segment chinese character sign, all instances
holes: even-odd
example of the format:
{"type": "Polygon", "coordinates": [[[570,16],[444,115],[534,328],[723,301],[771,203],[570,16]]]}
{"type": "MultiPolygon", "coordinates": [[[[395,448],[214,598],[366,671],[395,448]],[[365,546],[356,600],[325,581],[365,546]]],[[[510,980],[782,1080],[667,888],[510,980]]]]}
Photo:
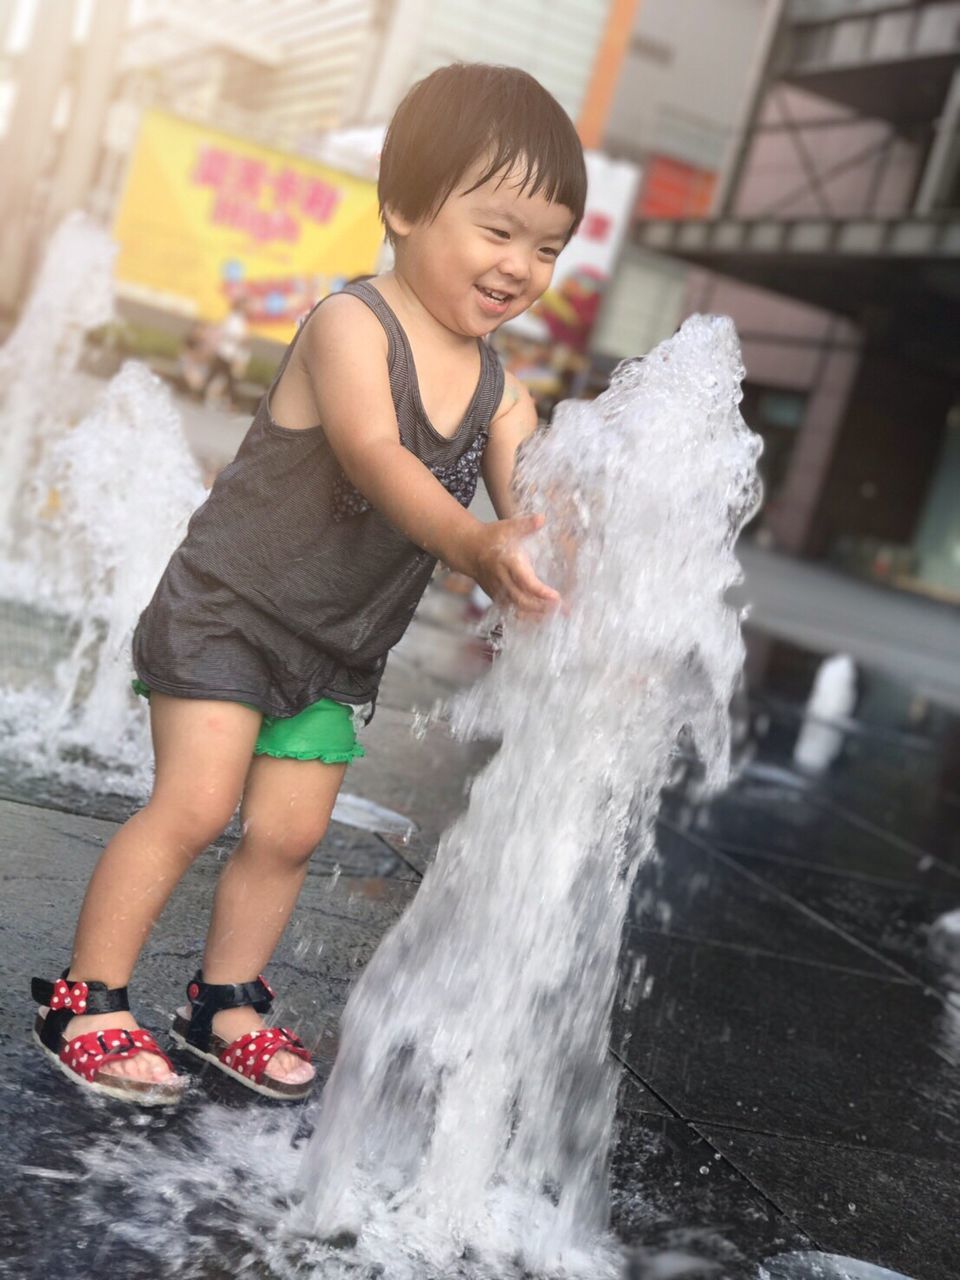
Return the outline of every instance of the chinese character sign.
{"type": "Polygon", "coordinates": [[[283,343],[290,338],[299,316],[317,300],[353,276],[373,272],[382,240],[375,184],[157,111],[145,113],[114,230],[120,245],[116,273],[121,292],[211,320],[221,319],[235,296],[245,296],[250,330],[283,343]]]}

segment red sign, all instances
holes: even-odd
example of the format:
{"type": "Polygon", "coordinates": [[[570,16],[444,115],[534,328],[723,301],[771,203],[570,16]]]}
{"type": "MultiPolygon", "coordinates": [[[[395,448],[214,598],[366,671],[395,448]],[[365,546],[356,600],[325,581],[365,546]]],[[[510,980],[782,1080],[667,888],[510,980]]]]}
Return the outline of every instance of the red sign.
{"type": "Polygon", "coordinates": [[[716,181],[715,172],[698,168],[664,155],[650,157],[637,207],[637,215],[642,217],[665,218],[705,217],[709,215],[716,181]]]}

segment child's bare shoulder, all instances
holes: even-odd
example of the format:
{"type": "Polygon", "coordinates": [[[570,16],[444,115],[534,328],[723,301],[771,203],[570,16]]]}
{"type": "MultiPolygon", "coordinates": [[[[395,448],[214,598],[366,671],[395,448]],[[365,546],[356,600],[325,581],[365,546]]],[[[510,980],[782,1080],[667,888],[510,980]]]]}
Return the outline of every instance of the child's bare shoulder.
{"type": "Polygon", "coordinates": [[[381,349],[385,358],[388,351],[388,340],[382,324],[371,308],[361,299],[351,294],[341,292],[328,297],[314,310],[305,323],[300,343],[308,360],[336,358],[343,353],[352,350],[363,352],[367,356],[381,349]]]}
{"type": "Polygon", "coordinates": [[[359,297],[339,293],[326,298],[305,320],[288,363],[275,389],[271,406],[277,421],[288,428],[302,428],[322,422],[330,435],[339,419],[365,415],[392,422],[394,413],[387,358],[389,349],[386,334],[375,313],[359,297]]]}

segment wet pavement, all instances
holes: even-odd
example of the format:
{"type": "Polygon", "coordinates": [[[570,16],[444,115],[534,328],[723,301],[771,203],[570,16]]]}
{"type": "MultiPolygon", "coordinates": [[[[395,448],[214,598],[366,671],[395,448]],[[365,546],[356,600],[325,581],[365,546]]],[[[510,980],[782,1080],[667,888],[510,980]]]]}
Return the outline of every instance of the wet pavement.
{"type": "MultiPolygon", "coordinates": [[[[960,981],[932,958],[927,931],[936,918],[960,906],[960,733],[957,720],[886,674],[863,674],[857,716],[839,758],[821,780],[794,773],[790,758],[817,658],[760,634],[751,641],[752,682],[740,779],[726,796],[704,807],[680,789],[666,800],[657,860],[641,868],[625,933],[611,1050],[624,1065],[613,1172],[613,1226],[633,1251],[635,1276],[757,1278],[761,1264],[796,1251],[817,1250],[866,1260],[917,1280],[956,1280],[960,1239],[960,981]]],[[[247,1266],[212,1197],[167,1188],[155,1198],[154,1221],[135,1198],[124,1155],[142,1138],[158,1153],[172,1146],[187,1165],[203,1118],[234,1116],[257,1138],[277,1110],[250,1101],[225,1081],[199,1076],[178,1114],[131,1116],[120,1104],[92,1102],[44,1066],[29,1042],[29,974],[55,975],[63,966],[82,889],[105,841],[132,806],[122,797],[83,793],[0,761],[2,912],[0,916],[0,1105],[6,1138],[0,1181],[0,1277],[268,1276],[247,1266]],[[217,1240],[217,1253],[186,1263],[171,1242],[217,1240]],[[95,1177],[79,1155],[93,1144],[103,1153],[95,1177]],[[164,1262],[130,1229],[150,1225],[164,1262]],[[105,1230],[110,1218],[127,1223],[124,1233],[105,1230]]],[[[442,830],[465,804],[467,783],[492,748],[452,743],[441,728],[413,737],[414,715],[486,668],[484,648],[465,634],[461,598],[433,588],[388,669],[380,709],[365,739],[369,755],[350,769],[348,790],[411,816],[420,832],[409,844],[335,823],[315,858],[294,920],[270,969],[283,1020],[317,1045],[322,1072],[335,1054],[338,1019],[352,980],[413,895],[442,830]]],[[[193,866],[145,950],[133,988],[144,1023],[162,1035],[197,957],[225,839],[193,866]]]]}

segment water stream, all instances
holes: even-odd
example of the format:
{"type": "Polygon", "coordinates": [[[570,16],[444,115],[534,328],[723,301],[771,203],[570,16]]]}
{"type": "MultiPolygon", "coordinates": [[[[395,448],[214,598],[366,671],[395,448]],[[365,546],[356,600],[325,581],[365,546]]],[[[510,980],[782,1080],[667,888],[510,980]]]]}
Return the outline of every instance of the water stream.
{"type": "Polygon", "coordinates": [[[740,529],[757,504],[759,442],[739,416],[740,358],[733,326],[726,320],[695,317],[644,360],[622,365],[600,400],[561,406],[551,429],[527,446],[518,473],[524,506],[547,515],[532,552],[539,575],[562,588],[567,608],[542,625],[506,619],[503,650],[489,675],[452,705],[452,728],[459,737],[498,737],[501,750],[473,783],[467,813],[447,832],[414,903],[380,947],[353,990],[342,1023],[342,1043],[300,1178],[303,1200],[290,1226],[314,1237],[356,1241],[360,1252],[419,1254],[419,1275],[443,1275],[466,1255],[483,1274],[614,1274],[614,1261],[602,1262],[608,1211],[606,1178],[617,1076],[607,1052],[622,925],[635,869],[653,850],[655,819],[681,734],[696,747],[707,790],[724,786],[729,770],[729,704],[743,664],[739,617],[724,595],[740,574],[733,548],[740,529]]]}

